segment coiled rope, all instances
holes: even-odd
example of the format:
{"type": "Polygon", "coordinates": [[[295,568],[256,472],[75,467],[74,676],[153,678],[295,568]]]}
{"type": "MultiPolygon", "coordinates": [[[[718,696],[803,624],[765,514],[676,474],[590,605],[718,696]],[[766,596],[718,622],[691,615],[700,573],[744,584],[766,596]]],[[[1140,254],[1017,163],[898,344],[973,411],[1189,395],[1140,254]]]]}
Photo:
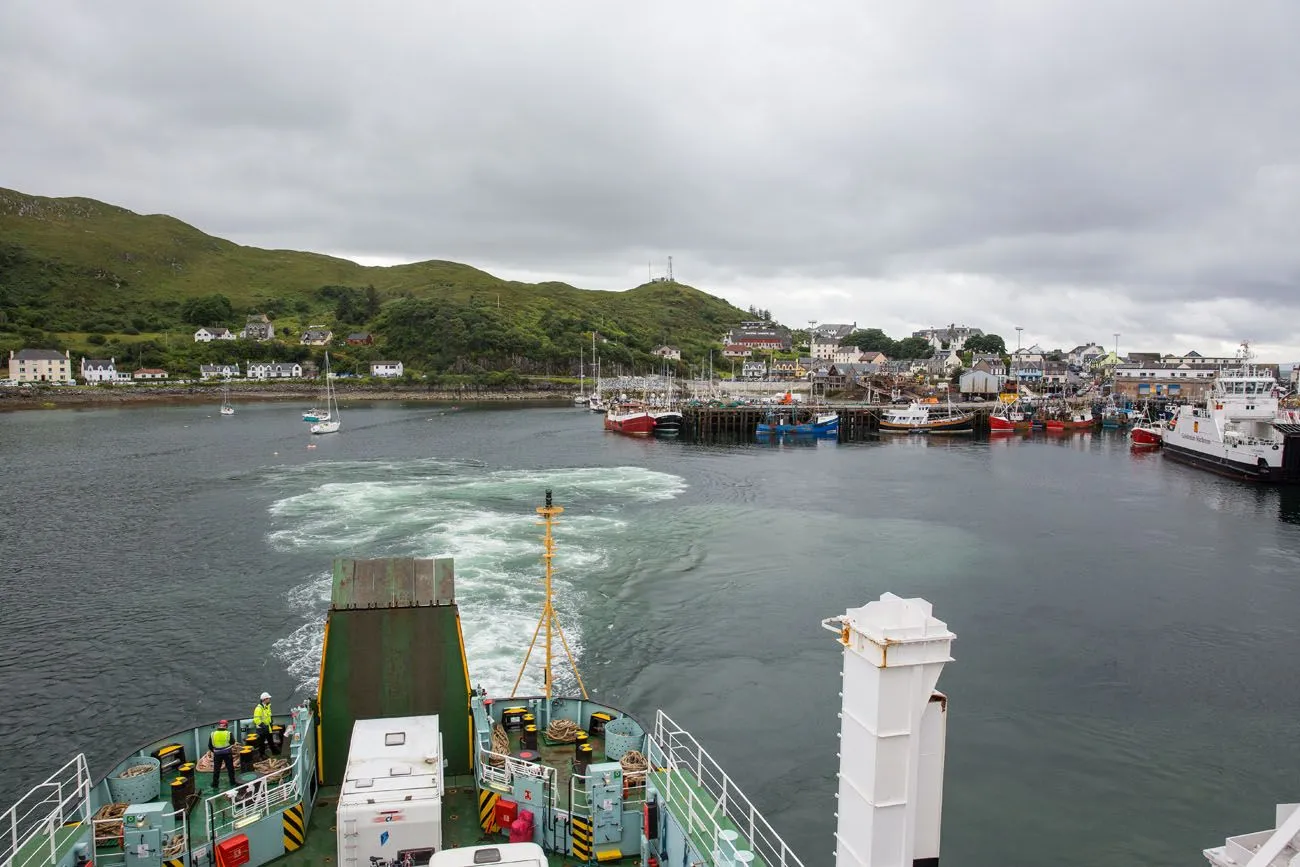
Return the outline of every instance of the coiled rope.
{"type": "Polygon", "coordinates": [[[488,757],[489,765],[501,765],[504,761],[504,756],[509,753],[509,738],[503,726],[499,723],[494,726],[492,733],[492,755],[488,757]]]}
{"type": "Polygon", "coordinates": [[[547,727],[545,734],[550,741],[562,743],[571,743],[575,741],[580,728],[575,721],[567,719],[554,719],[547,727]]]}
{"type": "Polygon", "coordinates": [[[645,755],[636,750],[629,750],[620,760],[620,764],[624,772],[624,778],[626,782],[634,784],[644,782],[649,765],[648,760],[645,755]]]}

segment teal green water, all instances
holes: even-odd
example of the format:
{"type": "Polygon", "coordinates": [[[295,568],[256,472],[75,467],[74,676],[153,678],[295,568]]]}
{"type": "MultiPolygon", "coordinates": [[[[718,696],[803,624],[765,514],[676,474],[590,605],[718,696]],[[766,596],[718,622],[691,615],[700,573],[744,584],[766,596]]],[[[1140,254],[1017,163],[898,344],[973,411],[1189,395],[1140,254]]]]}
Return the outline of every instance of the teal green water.
{"type": "Polygon", "coordinates": [[[1300,747],[1289,736],[1300,700],[1289,685],[1299,636],[1300,504],[1293,493],[1245,487],[1130,450],[1121,437],[1102,434],[980,442],[902,438],[869,443],[719,447],[626,439],[602,432],[598,416],[572,409],[446,408],[388,403],[346,408],[341,435],[309,438],[293,404],[248,405],[224,419],[211,406],[0,413],[0,454],[7,508],[0,529],[5,600],[0,620],[0,795],[5,803],[79,749],[102,771],[142,740],[197,720],[248,712],[264,688],[283,706],[312,689],[332,556],[455,555],[473,680],[499,692],[511,685],[541,602],[535,508],[548,485],[564,508],[556,562],[563,618],[592,691],[647,718],[659,706],[695,732],[810,865],[830,863],[839,679],[837,644],[817,623],[887,591],[928,597],[959,638],[941,686],[951,698],[943,861],[967,866],[1033,862],[1189,864],[1227,835],[1268,825],[1274,802],[1294,800],[1300,747]]]}

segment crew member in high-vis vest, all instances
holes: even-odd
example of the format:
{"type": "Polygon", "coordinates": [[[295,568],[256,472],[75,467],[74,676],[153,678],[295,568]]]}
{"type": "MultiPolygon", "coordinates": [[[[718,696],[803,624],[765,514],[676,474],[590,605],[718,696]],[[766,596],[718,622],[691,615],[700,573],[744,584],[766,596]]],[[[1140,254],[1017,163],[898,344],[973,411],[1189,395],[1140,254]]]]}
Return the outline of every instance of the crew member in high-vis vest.
{"type": "Polygon", "coordinates": [[[236,787],[233,754],[233,742],[227,720],[220,720],[217,727],[210,735],[209,746],[213,755],[213,769],[212,788],[216,789],[219,785],[220,771],[224,763],[227,770],[230,788],[236,787]]]}
{"type": "Polygon", "coordinates": [[[271,705],[271,697],[269,693],[263,692],[260,697],[260,701],[255,707],[253,713],[253,721],[258,734],[258,748],[259,758],[265,758],[271,746],[271,728],[273,715],[271,705]]]}

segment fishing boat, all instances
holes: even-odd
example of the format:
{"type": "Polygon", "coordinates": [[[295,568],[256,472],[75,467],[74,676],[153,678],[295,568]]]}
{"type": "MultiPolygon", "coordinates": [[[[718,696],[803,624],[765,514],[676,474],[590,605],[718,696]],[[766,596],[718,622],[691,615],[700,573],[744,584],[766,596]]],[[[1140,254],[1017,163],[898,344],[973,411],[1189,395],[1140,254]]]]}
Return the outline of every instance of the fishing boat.
{"type": "Polygon", "coordinates": [[[1169,458],[1233,478],[1272,483],[1300,483],[1300,413],[1280,408],[1278,383],[1271,373],[1254,365],[1248,343],[1243,343],[1234,367],[1222,371],[1215,378],[1210,395],[1204,403],[1179,405],[1171,427],[1163,436],[1164,452],[1169,458]]]}
{"type": "Polygon", "coordinates": [[[756,434],[765,435],[784,433],[791,433],[797,428],[792,409],[771,409],[765,415],[763,420],[756,424],[756,434]]]}
{"type": "Polygon", "coordinates": [[[1129,425],[1129,415],[1127,410],[1119,406],[1111,395],[1101,410],[1101,424],[1104,429],[1117,429],[1129,425]]]}
{"type": "Polygon", "coordinates": [[[879,428],[882,433],[915,433],[966,434],[973,433],[974,413],[961,410],[949,403],[945,406],[914,401],[905,407],[893,407],[886,410],[879,424],[879,428]]]}
{"type": "Polygon", "coordinates": [[[229,399],[229,390],[228,386],[223,386],[222,397],[223,395],[222,404],[219,411],[222,416],[234,416],[235,410],[229,399]]]}
{"type": "Polygon", "coordinates": [[[316,435],[338,432],[341,427],[341,417],[330,371],[329,355],[326,351],[324,362],[325,390],[325,409],[322,420],[312,424],[309,429],[311,434],[316,435]]]}
{"type": "Polygon", "coordinates": [[[652,434],[656,423],[654,414],[640,401],[621,401],[610,406],[605,415],[604,426],[605,430],[629,436],[645,437],[652,434]]]}
{"type": "Polygon", "coordinates": [[[1018,399],[1008,403],[1001,403],[990,413],[989,424],[991,433],[1004,433],[1030,431],[1032,423],[1032,410],[1018,399]]]}
{"type": "Polygon", "coordinates": [[[808,421],[797,424],[794,428],[794,433],[818,436],[825,436],[838,435],[839,427],[839,416],[837,412],[818,412],[808,421]]]}
{"type": "Polygon", "coordinates": [[[1047,416],[1044,423],[1045,429],[1049,432],[1061,432],[1085,430],[1093,429],[1095,422],[1091,408],[1087,407],[1076,408],[1065,405],[1058,405],[1047,410],[1047,416]]]}
{"type": "Polygon", "coordinates": [[[1167,427],[1164,422],[1141,418],[1131,428],[1129,434],[1132,446],[1136,448],[1151,448],[1161,446],[1167,427]]]}
{"type": "Polygon", "coordinates": [[[655,437],[669,438],[679,436],[684,419],[682,412],[675,409],[666,409],[652,412],[653,420],[653,433],[655,437]]]}

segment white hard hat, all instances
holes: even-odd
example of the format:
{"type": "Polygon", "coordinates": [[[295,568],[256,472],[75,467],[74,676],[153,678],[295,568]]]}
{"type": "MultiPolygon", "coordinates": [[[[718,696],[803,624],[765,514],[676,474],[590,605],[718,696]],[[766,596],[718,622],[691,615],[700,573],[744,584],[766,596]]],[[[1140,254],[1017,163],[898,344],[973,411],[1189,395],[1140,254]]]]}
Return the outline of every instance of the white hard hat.
{"type": "Polygon", "coordinates": [[[271,698],[270,694],[266,692],[263,692],[260,697],[261,700],[263,700],[271,698]]]}

